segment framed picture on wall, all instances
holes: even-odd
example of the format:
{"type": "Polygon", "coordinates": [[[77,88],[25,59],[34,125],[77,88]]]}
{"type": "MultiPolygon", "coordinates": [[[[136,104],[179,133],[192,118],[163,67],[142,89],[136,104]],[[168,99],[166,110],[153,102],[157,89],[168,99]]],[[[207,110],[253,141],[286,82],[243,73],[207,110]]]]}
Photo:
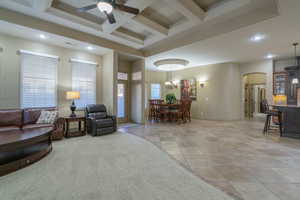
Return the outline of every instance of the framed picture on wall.
{"type": "Polygon", "coordinates": [[[181,99],[186,99],[188,98],[192,100],[197,100],[197,83],[196,79],[192,78],[193,79],[185,80],[181,80],[181,99]]]}

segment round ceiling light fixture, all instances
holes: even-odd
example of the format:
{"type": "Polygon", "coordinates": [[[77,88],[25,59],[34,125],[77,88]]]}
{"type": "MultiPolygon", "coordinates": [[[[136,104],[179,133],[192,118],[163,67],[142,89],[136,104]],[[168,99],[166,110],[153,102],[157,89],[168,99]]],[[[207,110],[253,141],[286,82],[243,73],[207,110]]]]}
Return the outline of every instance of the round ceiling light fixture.
{"type": "Polygon", "coordinates": [[[164,59],[162,60],[156,61],[154,64],[157,68],[158,69],[162,71],[175,71],[184,69],[189,63],[189,61],[182,59],[164,59]]]}
{"type": "Polygon", "coordinates": [[[113,8],[111,4],[107,2],[99,2],[97,5],[97,6],[100,11],[105,13],[106,12],[108,14],[112,12],[113,10],[113,8]]]}

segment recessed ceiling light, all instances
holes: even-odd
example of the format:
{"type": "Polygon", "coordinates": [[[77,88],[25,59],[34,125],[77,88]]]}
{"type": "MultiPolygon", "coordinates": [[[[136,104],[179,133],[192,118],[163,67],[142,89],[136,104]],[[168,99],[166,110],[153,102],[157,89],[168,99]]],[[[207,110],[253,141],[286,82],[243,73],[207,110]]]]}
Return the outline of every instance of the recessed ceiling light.
{"type": "Polygon", "coordinates": [[[268,59],[271,59],[277,56],[272,54],[268,54],[264,57],[268,59]]]}
{"type": "Polygon", "coordinates": [[[266,36],[262,34],[256,34],[249,39],[253,42],[259,42],[265,39],[266,36]]]}
{"type": "Polygon", "coordinates": [[[91,46],[88,46],[87,48],[88,50],[92,50],[95,49],[91,46]]]}
{"type": "Polygon", "coordinates": [[[40,34],[39,37],[42,39],[46,39],[46,36],[44,34],[40,34]]]}

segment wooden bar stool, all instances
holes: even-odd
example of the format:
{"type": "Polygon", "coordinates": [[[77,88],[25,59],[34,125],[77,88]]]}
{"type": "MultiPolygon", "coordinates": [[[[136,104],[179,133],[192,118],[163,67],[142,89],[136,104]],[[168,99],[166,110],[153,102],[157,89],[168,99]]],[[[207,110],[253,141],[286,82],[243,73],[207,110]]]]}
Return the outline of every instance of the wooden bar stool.
{"type": "Polygon", "coordinates": [[[278,120],[278,122],[275,122],[275,125],[278,126],[280,132],[280,136],[282,136],[282,113],[279,111],[275,109],[270,109],[268,103],[266,99],[265,99],[263,100],[262,101],[262,105],[263,111],[266,115],[266,119],[264,127],[263,134],[267,135],[269,130],[270,130],[271,124],[272,117],[273,118],[277,118],[278,120]]]}

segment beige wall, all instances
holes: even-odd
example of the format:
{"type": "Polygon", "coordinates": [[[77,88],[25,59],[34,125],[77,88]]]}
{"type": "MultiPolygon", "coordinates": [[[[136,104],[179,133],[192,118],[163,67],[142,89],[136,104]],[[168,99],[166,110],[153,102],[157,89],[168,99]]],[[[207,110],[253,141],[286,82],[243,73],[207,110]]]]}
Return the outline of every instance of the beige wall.
{"type": "Polygon", "coordinates": [[[269,103],[270,102],[271,103],[272,102],[273,86],[273,64],[272,60],[262,60],[264,61],[259,61],[248,63],[240,64],[240,77],[242,88],[241,86],[241,91],[240,91],[242,95],[241,96],[241,117],[244,118],[244,103],[245,99],[244,82],[245,81],[244,76],[245,75],[258,72],[263,73],[266,75],[266,97],[269,103]]]}
{"type": "Polygon", "coordinates": [[[119,72],[123,72],[128,74],[128,80],[126,81],[120,81],[118,82],[125,83],[126,83],[127,86],[126,91],[126,110],[126,117],[125,121],[132,121],[131,118],[131,73],[132,63],[128,61],[122,60],[119,59],[118,73],[119,72]]]}
{"type": "MultiPolygon", "coordinates": [[[[178,81],[186,79],[195,78],[197,81],[197,101],[193,101],[192,106],[191,113],[193,118],[199,119],[218,120],[240,120],[240,76],[239,65],[230,63],[226,63],[224,64],[220,64],[197,67],[179,71],[172,72],[172,81],[178,81]],[[205,82],[205,87],[200,89],[200,83],[205,82]]],[[[164,72],[156,72],[153,74],[160,73],[165,73],[159,76],[156,75],[152,76],[153,72],[148,73],[148,78],[149,83],[157,81],[162,81],[163,77],[167,77],[167,74],[164,72]]],[[[163,91],[164,95],[168,93],[174,93],[179,100],[180,98],[180,86],[176,89],[163,91]]]]}
{"type": "Polygon", "coordinates": [[[101,82],[102,74],[102,60],[101,56],[96,55],[74,50],[41,43],[0,34],[0,48],[4,48],[0,55],[0,109],[9,108],[20,108],[20,76],[19,78],[20,70],[20,57],[16,52],[21,49],[36,52],[59,56],[60,59],[58,69],[58,104],[60,115],[65,115],[69,114],[69,107],[71,102],[65,99],[65,92],[72,89],[71,69],[70,58],[73,58],[91,61],[98,63],[97,72],[97,103],[102,103],[102,86],[101,82]]]}
{"type": "Polygon", "coordinates": [[[145,61],[146,60],[142,59],[132,63],[132,73],[137,72],[141,72],[142,74],[142,80],[137,81],[132,79],[131,84],[131,119],[133,122],[140,123],[144,123],[145,121],[145,61]]]}
{"type": "Polygon", "coordinates": [[[102,98],[103,102],[106,106],[108,113],[112,115],[116,115],[117,113],[117,82],[118,62],[118,55],[115,51],[111,51],[103,56],[103,62],[102,75],[103,73],[102,80],[102,84],[103,86],[102,90],[103,94],[102,98]]]}

